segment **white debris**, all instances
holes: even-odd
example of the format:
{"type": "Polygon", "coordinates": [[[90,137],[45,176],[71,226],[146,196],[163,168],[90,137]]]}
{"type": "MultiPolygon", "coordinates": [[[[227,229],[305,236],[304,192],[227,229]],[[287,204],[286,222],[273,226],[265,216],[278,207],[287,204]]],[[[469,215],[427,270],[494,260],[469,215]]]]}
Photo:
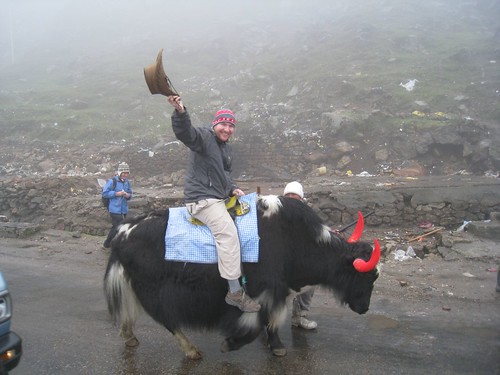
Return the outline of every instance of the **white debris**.
{"type": "Polygon", "coordinates": [[[412,246],[410,245],[406,251],[405,251],[401,249],[396,250],[394,253],[395,260],[403,261],[408,260],[412,258],[416,258],[416,254],[412,246]]]}
{"type": "Polygon", "coordinates": [[[411,259],[411,257],[407,255],[405,251],[401,249],[399,249],[394,252],[394,256],[395,260],[404,261],[410,259],[411,259]]]}
{"type": "Polygon", "coordinates": [[[468,225],[468,224],[472,222],[470,221],[464,221],[462,225],[455,231],[459,232],[463,232],[468,225]]]}
{"type": "Polygon", "coordinates": [[[408,91],[413,91],[413,90],[415,87],[416,82],[418,82],[418,80],[416,79],[411,79],[413,80],[409,80],[406,84],[400,83],[400,86],[405,88],[408,91]]]}
{"type": "Polygon", "coordinates": [[[173,144],[179,145],[181,144],[180,141],[171,141],[169,142],[164,144],[164,146],[167,146],[173,144]]]}
{"type": "Polygon", "coordinates": [[[372,175],[368,172],[366,171],[364,171],[360,173],[355,176],[362,177],[367,177],[374,176],[372,175]]]}

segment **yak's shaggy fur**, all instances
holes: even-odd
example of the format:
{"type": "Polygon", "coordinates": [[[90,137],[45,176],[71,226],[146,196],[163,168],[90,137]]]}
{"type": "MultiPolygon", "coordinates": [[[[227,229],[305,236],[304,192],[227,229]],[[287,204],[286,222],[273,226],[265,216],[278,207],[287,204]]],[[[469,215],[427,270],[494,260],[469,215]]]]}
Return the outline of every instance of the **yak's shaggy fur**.
{"type": "Polygon", "coordinates": [[[275,355],[283,355],[287,352],[278,335],[278,328],[286,317],[286,298],[291,289],[297,291],[307,285],[320,285],[331,290],[338,299],[360,315],[368,310],[374,283],[378,276],[378,270],[360,273],[352,266],[355,258],[368,260],[372,252],[371,244],[365,242],[349,243],[330,232],[313,210],[301,201],[277,196],[260,196],[257,203],[260,244],[259,263],[243,263],[243,271],[246,276],[248,294],[263,306],[259,313],[243,313],[238,309],[225,303],[224,298],[227,292],[227,281],[221,278],[216,264],[198,264],[166,261],[164,257],[165,247],[165,235],[169,211],[150,214],[128,219],[121,225],[119,232],[112,243],[112,251],[104,279],[104,287],[110,315],[121,324],[121,333],[129,346],[138,344],[132,329],[140,308],[144,309],[150,316],[169,330],[177,339],[186,356],[194,359],[201,358],[201,354],[182,332],[183,327],[198,329],[220,329],[226,337],[221,346],[222,351],[235,350],[252,341],[265,329],[267,333],[269,346],[275,355]]]}

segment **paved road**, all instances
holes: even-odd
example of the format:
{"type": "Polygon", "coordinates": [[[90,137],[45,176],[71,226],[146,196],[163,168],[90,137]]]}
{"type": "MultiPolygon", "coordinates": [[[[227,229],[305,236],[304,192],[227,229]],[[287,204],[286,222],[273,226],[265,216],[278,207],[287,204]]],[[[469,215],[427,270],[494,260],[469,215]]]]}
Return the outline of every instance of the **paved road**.
{"type": "Polygon", "coordinates": [[[184,359],[173,337],[145,315],[137,323],[136,334],[141,343],[137,348],[127,350],[107,314],[102,291],[102,279],[107,256],[99,247],[100,239],[79,239],[58,238],[47,241],[0,239],[0,268],[7,278],[14,301],[13,327],[24,339],[24,355],[13,375],[56,374],[330,374],[500,374],[500,300],[494,293],[493,274],[486,282],[491,283],[493,292],[490,302],[480,304],[468,299],[453,305],[453,314],[424,299],[419,304],[386,294],[385,289],[375,290],[370,312],[361,317],[345,308],[337,306],[327,294],[321,291],[316,294],[311,317],[318,321],[319,329],[313,333],[291,328],[288,323],[282,330],[282,338],[289,350],[287,356],[282,358],[272,357],[261,338],[238,351],[224,354],[218,351],[223,338],[217,333],[186,332],[204,353],[204,360],[194,362],[184,359]]]}

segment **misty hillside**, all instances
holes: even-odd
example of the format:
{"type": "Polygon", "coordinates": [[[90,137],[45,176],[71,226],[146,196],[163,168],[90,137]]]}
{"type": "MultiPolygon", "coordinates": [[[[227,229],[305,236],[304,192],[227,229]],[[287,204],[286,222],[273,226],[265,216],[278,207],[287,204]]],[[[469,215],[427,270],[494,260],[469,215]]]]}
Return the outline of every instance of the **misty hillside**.
{"type": "MultiPolygon", "coordinates": [[[[165,97],[150,94],[144,81],[143,68],[154,61],[161,47],[166,72],[183,99],[197,125],[209,122],[217,109],[228,107],[235,111],[239,121],[238,135],[256,134],[260,136],[279,137],[290,132],[311,133],[329,126],[324,114],[341,113],[343,117],[382,131],[388,138],[393,131],[409,125],[425,129],[447,125],[465,127],[469,121],[486,129],[485,133],[496,137],[500,126],[500,3],[496,1],[427,0],[423,1],[371,0],[207,1],[196,0],[181,2],[152,0],[121,2],[115,0],[97,1],[18,0],[3,3],[0,22],[0,134],[4,142],[35,139],[48,142],[82,143],[137,142],[154,143],[161,137],[170,137],[170,108],[165,97]],[[402,86],[413,81],[414,88],[411,92],[402,86]]],[[[352,136],[365,136],[353,130],[352,136]]]]}

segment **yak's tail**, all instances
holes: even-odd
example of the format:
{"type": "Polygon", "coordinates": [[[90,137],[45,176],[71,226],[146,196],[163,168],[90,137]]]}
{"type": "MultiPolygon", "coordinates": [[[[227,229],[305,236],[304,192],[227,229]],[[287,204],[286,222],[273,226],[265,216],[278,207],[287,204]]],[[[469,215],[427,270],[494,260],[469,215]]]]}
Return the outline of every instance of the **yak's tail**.
{"type": "Polygon", "coordinates": [[[119,323],[121,327],[133,327],[135,322],[141,311],[141,306],[132,288],[129,277],[123,267],[118,260],[110,260],[104,279],[104,290],[108,308],[108,310],[114,322],[119,323]]]}

